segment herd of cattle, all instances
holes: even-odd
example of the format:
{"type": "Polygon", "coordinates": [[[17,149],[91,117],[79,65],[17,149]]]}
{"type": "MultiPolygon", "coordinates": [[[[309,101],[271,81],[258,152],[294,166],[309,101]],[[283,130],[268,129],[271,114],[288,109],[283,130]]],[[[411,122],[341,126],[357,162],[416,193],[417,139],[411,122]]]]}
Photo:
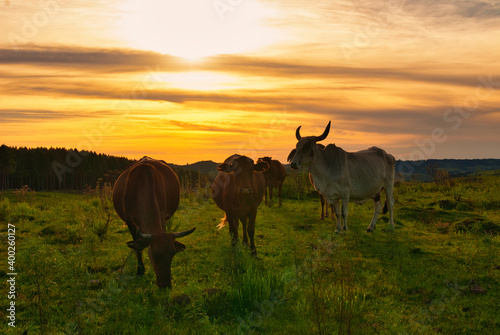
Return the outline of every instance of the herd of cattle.
{"type": "MultiPolygon", "coordinates": [[[[321,136],[301,137],[299,126],[296,131],[297,144],[288,157],[292,169],[302,169],[309,172],[310,180],[320,195],[322,204],[322,217],[324,217],[323,207],[331,206],[337,218],[337,231],[347,230],[348,202],[363,203],[372,198],[374,203],[374,215],[367,229],[369,232],[374,230],[377,218],[382,208],[380,194],[383,189],[386,194],[386,207],[390,214],[390,224],[393,229],[393,192],[395,172],[395,160],[393,156],[376,147],[353,153],[347,152],[333,144],[325,146],[319,143],[329,135],[330,122],[321,136]]],[[[145,157],[126,169],[118,178],[113,189],[113,203],[118,216],[127,224],[133,240],[126,244],[135,251],[137,258],[137,275],[143,275],[145,271],[141,252],[148,247],[148,254],[156,276],[156,282],[159,287],[171,287],[171,262],[176,253],[185,249],[185,245],[175,240],[193,232],[195,228],[183,232],[169,233],[165,232],[165,223],[174,213],[178,207],[180,196],[180,185],[176,173],[163,161],[145,157]]],[[[285,168],[280,162],[269,157],[260,158],[256,163],[248,157],[236,154],[231,156],[218,166],[218,173],[212,186],[212,196],[214,201],[225,213],[223,224],[227,223],[233,242],[238,242],[239,221],[243,227],[243,242],[249,246],[253,254],[256,254],[254,239],[257,209],[264,197],[267,205],[267,188],[271,200],[274,188],[278,189],[279,206],[282,205],[281,196],[283,183],[286,176],[285,168]]]]}

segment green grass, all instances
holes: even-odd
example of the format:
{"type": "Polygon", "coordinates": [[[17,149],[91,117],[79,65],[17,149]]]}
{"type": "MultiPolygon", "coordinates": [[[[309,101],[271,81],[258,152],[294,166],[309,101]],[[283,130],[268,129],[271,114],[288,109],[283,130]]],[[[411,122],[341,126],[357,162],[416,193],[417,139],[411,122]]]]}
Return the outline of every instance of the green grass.
{"type": "MultiPolygon", "coordinates": [[[[500,273],[500,176],[483,176],[479,178],[457,180],[451,189],[428,183],[403,183],[396,188],[395,230],[389,229],[387,216],[381,216],[373,233],[365,233],[374,207],[370,204],[349,206],[348,233],[334,234],[335,226],[330,219],[320,221],[320,200],[302,193],[301,200],[285,198],[282,207],[260,205],[256,227],[257,259],[243,246],[232,247],[227,226],[219,231],[216,227],[223,215],[204,190],[183,194],[179,208],[169,227],[174,230],[198,229],[182,240],[187,249],[176,255],[172,265],[173,285],[171,290],[157,289],[153,270],[145,251],[146,275],[135,277],[136,262],[125,243],[131,239],[128,230],[113,212],[108,230],[99,229],[106,217],[106,209],[98,196],[69,193],[38,193],[26,202],[19,202],[12,191],[0,195],[1,255],[7,255],[7,222],[16,225],[16,294],[16,330],[7,326],[5,307],[0,310],[0,332],[17,335],[27,329],[29,334],[442,334],[493,334],[500,326],[498,310],[500,273]]],[[[1,281],[7,280],[7,256],[2,258],[1,281]]],[[[3,307],[9,302],[5,293],[1,297],[3,307]]],[[[289,193],[297,185],[288,185],[289,193]]]]}

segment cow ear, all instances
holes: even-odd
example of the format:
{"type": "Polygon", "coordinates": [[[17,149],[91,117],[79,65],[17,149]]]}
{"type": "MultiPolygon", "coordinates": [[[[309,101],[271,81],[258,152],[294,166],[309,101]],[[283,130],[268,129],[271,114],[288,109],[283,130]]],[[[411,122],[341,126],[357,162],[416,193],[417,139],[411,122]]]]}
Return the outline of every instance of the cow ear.
{"type": "Polygon", "coordinates": [[[290,153],[287,159],[288,162],[291,162],[296,153],[296,149],[293,149],[290,153]]]}
{"type": "Polygon", "coordinates": [[[143,238],[135,240],[128,242],[127,243],[128,247],[133,249],[137,251],[141,251],[146,248],[148,247],[151,242],[151,239],[141,239],[143,238]]]}
{"type": "Polygon", "coordinates": [[[184,250],[185,249],[185,245],[184,244],[174,240],[174,244],[176,252],[179,252],[184,250]]]}
{"type": "Polygon", "coordinates": [[[218,165],[217,170],[223,172],[229,173],[230,171],[230,165],[226,163],[221,163],[223,164],[218,165]]]}
{"type": "Polygon", "coordinates": [[[255,164],[254,165],[254,171],[262,172],[267,170],[269,168],[269,164],[267,162],[263,161],[259,161],[255,164]]]}

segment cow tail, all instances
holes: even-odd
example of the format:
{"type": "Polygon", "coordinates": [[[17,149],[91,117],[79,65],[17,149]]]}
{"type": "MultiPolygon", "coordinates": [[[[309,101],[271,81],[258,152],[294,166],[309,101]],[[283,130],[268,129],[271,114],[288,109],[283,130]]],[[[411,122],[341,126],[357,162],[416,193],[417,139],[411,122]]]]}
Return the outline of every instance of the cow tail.
{"type": "Polygon", "coordinates": [[[387,200],[386,200],[382,211],[384,215],[388,212],[388,209],[387,200]]]}
{"type": "Polygon", "coordinates": [[[217,226],[218,230],[222,229],[226,224],[228,222],[227,217],[227,215],[226,215],[220,220],[220,224],[218,225],[217,226]]]}

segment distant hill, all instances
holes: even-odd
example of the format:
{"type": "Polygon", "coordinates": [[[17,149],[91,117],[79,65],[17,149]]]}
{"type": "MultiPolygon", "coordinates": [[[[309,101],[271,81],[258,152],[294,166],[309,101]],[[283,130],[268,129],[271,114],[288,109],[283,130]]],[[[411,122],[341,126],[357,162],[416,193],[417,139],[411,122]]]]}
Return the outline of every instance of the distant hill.
{"type": "Polygon", "coordinates": [[[217,166],[220,164],[210,160],[208,161],[202,161],[191,164],[184,165],[168,164],[169,165],[173,167],[184,169],[186,169],[205,174],[213,175],[217,174],[217,166]]]}
{"type": "Polygon", "coordinates": [[[396,163],[396,172],[402,174],[405,178],[405,180],[414,179],[422,181],[431,181],[428,171],[431,168],[437,168],[447,170],[451,177],[458,177],[465,176],[481,172],[496,170],[500,170],[500,159],[428,159],[430,160],[408,161],[404,161],[398,160],[396,163]]]}

